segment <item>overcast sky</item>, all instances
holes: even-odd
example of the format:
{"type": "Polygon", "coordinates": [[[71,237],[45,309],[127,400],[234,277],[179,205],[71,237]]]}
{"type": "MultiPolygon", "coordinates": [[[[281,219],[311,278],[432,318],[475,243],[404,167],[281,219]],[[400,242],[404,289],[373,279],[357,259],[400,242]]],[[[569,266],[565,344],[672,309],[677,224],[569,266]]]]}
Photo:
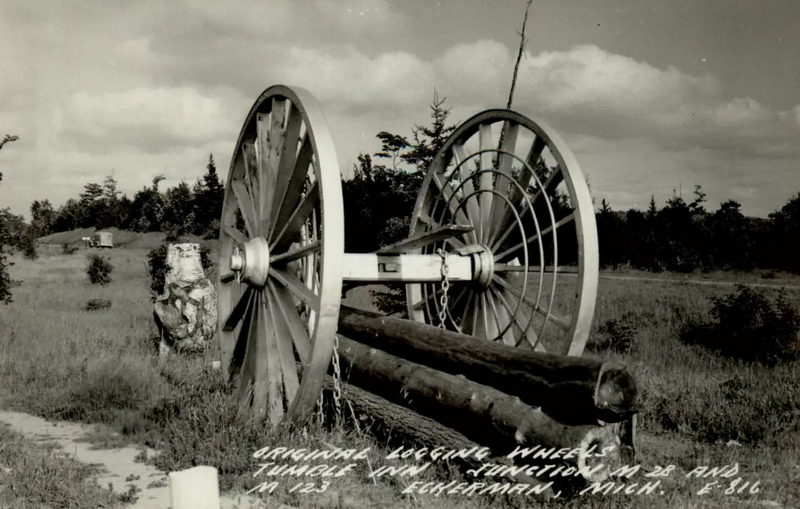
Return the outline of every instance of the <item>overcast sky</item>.
{"type": "MultiPolygon", "coordinates": [[[[454,123],[486,108],[505,106],[525,0],[384,0],[140,1],[132,2],[37,0],[0,0],[0,132],[21,136],[0,152],[0,205],[27,215],[31,200],[48,198],[56,207],[80,192],[85,184],[112,174],[129,196],[162,173],[170,185],[201,176],[210,151],[224,178],[241,123],[255,98],[267,86],[278,83],[304,86],[319,99],[331,125],[343,174],[349,174],[358,153],[378,150],[375,134],[383,129],[408,136],[412,124],[426,121],[434,89],[446,97],[454,123]]],[[[688,200],[695,184],[703,185],[711,210],[730,197],[742,203],[744,214],[766,216],[800,191],[800,7],[797,1],[650,0],[534,1],[528,27],[529,40],[520,70],[513,108],[556,126],[580,160],[597,202],[605,197],[614,209],[645,208],[652,193],[660,205],[679,188],[688,200]]]]}

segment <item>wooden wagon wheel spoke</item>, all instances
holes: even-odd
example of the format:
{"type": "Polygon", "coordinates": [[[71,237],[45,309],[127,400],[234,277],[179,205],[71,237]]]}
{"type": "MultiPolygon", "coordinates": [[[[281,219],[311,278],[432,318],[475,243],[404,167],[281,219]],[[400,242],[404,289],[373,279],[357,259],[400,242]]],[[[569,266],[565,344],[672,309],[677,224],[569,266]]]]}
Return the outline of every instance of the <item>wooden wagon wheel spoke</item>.
{"type": "Polygon", "coordinates": [[[245,312],[250,304],[253,291],[251,288],[247,288],[234,305],[232,310],[223,321],[222,330],[226,332],[233,331],[245,315],[245,312]]]}
{"type": "Polygon", "coordinates": [[[277,361],[280,367],[283,392],[282,396],[287,408],[295,398],[299,387],[298,368],[295,359],[295,352],[292,339],[292,334],[278,307],[279,307],[274,293],[270,287],[270,291],[267,295],[269,305],[267,305],[272,323],[275,324],[274,333],[275,344],[277,351],[277,361]]]}
{"type": "Polygon", "coordinates": [[[295,276],[285,271],[272,267],[270,270],[270,275],[291,291],[296,296],[308,305],[313,311],[319,311],[319,295],[315,293],[301,280],[295,276]]]}
{"type": "MultiPolygon", "coordinates": [[[[520,215],[525,216],[531,210],[526,206],[526,202],[536,202],[542,194],[538,193],[530,197],[529,192],[532,185],[537,187],[546,188],[546,184],[538,187],[538,178],[535,174],[535,170],[538,165],[546,145],[543,138],[536,136],[519,170],[518,186],[512,186],[510,200],[517,210],[522,210],[520,215]]],[[[513,232],[515,225],[514,218],[509,209],[505,208],[505,214],[495,223],[496,229],[487,241],[495,249],[513,232]]],[[[513,159],[506,154],[506,159],[513,159]]],[[[558,169],[556,173],[561,173],[558,169]]],[[[552,183],[556,181],[547,181],[552,183]]]]}
{"type": "MultiPolygon", "coordinates": [[[[302,128],[302,116],[295,105],[290,104],[287,117],[282,148],[278,164],[274,198],[268,217],[274,222],[279,220],[279,212],[288,188],[293,176],[297,173],[296,168],[298,149],[298,145],[301,141],[299,136],[302,128]]],[[[309,144],[306,136],[306,154],[310,153],[309,144]]],[[[304,168],[308,167],[310,156],[306,155],[306,163],[304,168]]],[[[273,225],[269,224],[269,232],[273,231],[273,225]]]]}
{"type": "MultiPolygon", "coordinates": [[[[480,215],[478,239],[480,243],[485,242],[489,228],[491,211],[493,199],[493,195],[490,191],[494,190],[493,175],[491,172],[482,172],[479,177],[479,188],[480,192],[479,197],[480,215]]],[[[491,125],[487,123],[482,123],[479,127],[479,138],[480,162],[480,170],[488,170],[493,168],[492,153],[487,150],[492,148],[492,134],[491,125]]]]}
{"type": "Polygon", "coordinates": [[[256,294],[252,293],[244,320],[237,335],[237,343],[231,363],[231,370],[238,375],[238,396],[240,403],[240,409],[244,410],[252,404],[252,399],[256,373],[257,343],[251,339],[255,333],[256,298],[256,294]]]}
{"type": "Polygon", "coordinates": [[[301,229],[305,224],[306,219],[310,216],[315,206],[320,202],[319,188],[316,181],[302,198],[284,226],[280,229],[274,240],[274,244],[269,247],[273,250],[279,251],[295,240],[301,229]]]}
{"type": "Polygon", "coordinates": [[[319,106],[310,94],[302,89],[276,86],[263,92],[250,110],[240,133],[231,163],[223,206],[220,234],[219,336],[225,374],[239,385],[239,406],[254,418],[274,426],[283,421],[304,422],[315,406],[330,360],[337,323],[342,278],[343,234],[341,193],[338,163],[329,129],[319,106]]]}
{"type": "Polygon", "coordinates": [[[299,245],[281,254],[270,256],[270,264],[275,264],[280,263],[284,264],[304,257],[310,254],[319,252],[321,248],[321,245],[319,241],[315,241],[299,245]]]}
{"type": "MultiPolygon", "coordinates": [[[[510,186],[509,191],[518,191],[515,185],[509,185],[513,183],[512,169],[512,165],[514,161],[513,155],[516,149],[517,140],[519,132],[519,125],[504,122],[500,142],[497,165],[497,178],[495,187],[501,194],[505,194],[503,186],[507,187],[510,186]]],[[[509,203],[505,200],[494,200],[490,216],[490,224],[492,227],[484,242],[490,244],[504,223],[508,212],[509,203]]],[[[511,200],[512,205],[515,202],[511,200]]]]}
{"type": "Polygon", "coordinates": [[[575,217],[574,213],[571,213],[562,218],[552,225],[543,229],[538,233],[532,235],[526,239],[514,245],[495,255],[496,261],[501,262],[513,258],[524,245],[533,243],[546,235],[556,231],[559,228],[564,225],[574,221],[575,217]]]}
{"type": "Polygon", "coordinates": [[[512,330],[516,331],[518,335],[511,334],[511,338],[514,346],[519,346],[522,341],[527,341],[531,347],[538,351],[543,351],[543,348],[538,347],[538,337],[531,326],[530,316],[526,313],[526,309],[520,306],[518,301],[514,301],[514,305],[509,304],[508,300],[514,300],[509,296],[502,289],[490,288],[490,290],[501,304],[502,309],[504,309],[512,324],[512,330]]]}
{"type": "Polygon", "coordinates": [[[236,242],[241,245],[246,244],[248,239],[245,234],[240,231],[234,227],[230,225],[222,225],[221,227],[222,233],[232,238],[236,242]]]}
{"type": "Polygon", "coordinates": [[[254,345],[254,358],[252,417],[259,421],[269,417],[273,425],[281,420],[284,412],[281,400],[281,381],[275,343],[274,325],[269,318],[264,297],[264,292],[259,292],[256,298],[251,335],[254,345]]]}
{"type": "Polygon", "coordinates": [[[313,143],[308,133],[306,133],[301,142],[297,156],[292,165],[287,165],[287,170],[289,174],[286,178],[286,186],[282,193],[281,198],[275,204],[276,213],[273,215],[276,219],[270,226],[269,240],[275,241],[274,235],[280,231],[276,227],[277,224],[282,226],[286,224],[290,216],[303,196],[303,190],[314,153],[313,143]]]}
{"type": "Polygon", "coordinates": [[[564,180],[564,175],[560,168],[558,166],[548,177],[541,187],[535,191],[532,197],[532,201],[536,201],[551,194],[564,180]]]}
{"type": "Polygon", "coordinates": [[[470,222],[464,211],[459,206],[457,198],[454,194],[454,190],[446,183],[441,175],[434,175],[431,181],[440,194],[441,198],[455,223],[466,224],[470,222]]]}
{"type": "Polygon", "coordinates": [[[570,326],[570,320],[543,309],[534,302],[530,300],[527,296],[524,296],[512,285],[503,279],[495,275],[492,280],[503,288],[509,293],[529,306],[537,313],[552,320],[554,324],[565,330],[568,330],[570,326]]]}
{"type": "Polygon", "coordinates": [[[241,180],[233,180],[230,185],[235,196],[238,206],[243,218],[248,236],[252,238],[259,236],[259,222],[255,204],[254,203],[247,187],[241,180]]]}
{"type": "Polygon", "coordinates": [[[478,296],[474,293],[470,293],[467,298],[461,318],[461,327],[463,333],[473,335],[475,329],[477,304],[476,306],[475,302],[478,296]]]}
{"type": "Polygon", "coordinates": [[[532,317],[529,312],[529,308],[521,305],[521,301],[512,296],[508,291],[502,288],[492,287],[491,291],[495,294],[502,305],[511,315],[512,319],[520,334],[515,339],[515,346],[520,346],[523,342],[527,342],[530,347],[538,351],[545,351],[539,340],[539,336],[534,329],[532,317]]]}
{"type": "MultiPolygon", "coordinates": [[[[469,222],[474,225],[478,225],[480,218],[480,210],[477,201],[477,197],[474,192],[474,187],[471,178],[464,178],[464,173],[470,173],[467,166],[469,159],[465,148],[462,144],[454,143],[452,150],[454,162],[458,169],[463,185],[463,191],[466,201],[466,210],[469,222]]],[[[471,235],[473,242],[477,242],[477,233],[471,235]]]]}
{"type": "Polygon", "coordinates": [[[507,309],[502,306],[498,306],[490,287],[490,291],[486,295],[491,307],[492,315],[494,317],[498,332],[497,335],[501,338],[504,343],[512,346],[516,346],[516,340],[513,333],[512,327],[514,323],[512,319],[512,316],[507,309]]]}
{"type": "Polygon", "coordinates": [[[464,299],[464,297],[470,293],[470,289],[466,285],[462,285],[455,288],[455,291],[451,291],[451,295],[449,296],[450,302],[449,306],[445,310],[446,315],[455,330],[462,333],[462,326],[456,321],[456,317],[460,316],[460,312],[462,308],[461,304],[464,299]]]}
{"type": "Polygon", "coordinates": [[[258,160],[255,143],[250,141],[244,141],[241,146],[242,158],[244,166],[244,174],[241,179],[247,187],[249,195],[255,197],[260,195],[261,184],[259,179],[258,160]]]}
{"type": "Polygon", "coordinates": [[[222,367],[230,372],[232,377],[239,375],[243,363],[245,359],[248,343],[247,339],[249,334],[249,316],[252,312],[253,307],[254,293],[250,293],[249,297],[243,318],[231,332],[231,336],[233,341],[222,344],[222,367]]]}
{"type": "Polygon", "coordinates": [[[269,286],[273,299],[277,306],[298,357],[303,365],[310,360],[311,342],[308,331],[306,327],[301,320],[296,307],[293,302],[291,296],[286,288],[274,284],[270,281],[269,286]]]}

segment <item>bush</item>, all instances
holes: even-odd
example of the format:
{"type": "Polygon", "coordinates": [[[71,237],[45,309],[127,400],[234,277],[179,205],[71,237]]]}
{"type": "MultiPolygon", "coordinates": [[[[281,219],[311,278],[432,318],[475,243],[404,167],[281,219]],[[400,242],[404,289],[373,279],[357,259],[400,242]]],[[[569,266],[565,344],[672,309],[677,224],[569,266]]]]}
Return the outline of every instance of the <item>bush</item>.
{"type": "Polygon", "coordinates": [[[636,337],[636,328],[631,322],[631,317],[626,315],[619,319],[610,319],[598,327],[598,333],[592,339],[589,346],[593,351],[611,351],[619,353],[628,353],[634,348],[636,337]]]}
{"type": "Polygon", "coordinates": [[[782,290],[773,303],[762,294],[744,285],[737,285],[736,291],[724,297],[711,299],[711,314],[713,321],[690,321],[682,327],[681,338],[687,343],[700,345],[714,349],[725,355],[749,362],[753,361],[771,365],[800,358],[800,340],[797,335],[800,330],[800,316],[787,300],[782,290]]]}
{"type": "Polygon", "coordinates": [[[21,250],[24,257],[29,260],[34,260],[38,258],[37,240],[34,237],[30,232],[26,232],[25,234],[20,236],[19,241],[19,246],[21,250]]]}
{"type": "Polygon", "coordinates": [[[98,284],[104,286],[111,282],[110,272],[111,274],[113,267],[108,259],[96,254],[93,254],[88,257],[89,261],[89,265],[86,270],[88,278],[92,284],[98,284]]]}
{"type": "Polygon", "coordinates": [[[85,308],[88,311],[102,310],[110,308],[112,304],[110,300],[104,299],[93,299],[88,301],[85,308]]]}
{"type": "Polygon", "coordinates": [[[7,262],[3,250],[2,242],[0,242],[0,303],[8,304],[12,302],[11,287],[13,286],[13,282],[11,279],[7,267],[12,263],[7,262]]]}
{"type": "Polygon", "coordinates": [[[78,246],[64,242],[62,245],[62,254],[69,255],[76,253],[78,250],[78,246]]]}
{"type": "MultiPolygon", "coordinates": [[[[157,248],[151,250],[147,255],[147,268],[149,284],[151,292],[151,299],[153,300],[163,292],[165,277],[169,269],[166,262],[168,244],[165,243],[157,248]]],[[[210,255],[210,249],[202,244],[200,247],[200,259],[202,268],[206,270],[213,265],[210,255]]]]}

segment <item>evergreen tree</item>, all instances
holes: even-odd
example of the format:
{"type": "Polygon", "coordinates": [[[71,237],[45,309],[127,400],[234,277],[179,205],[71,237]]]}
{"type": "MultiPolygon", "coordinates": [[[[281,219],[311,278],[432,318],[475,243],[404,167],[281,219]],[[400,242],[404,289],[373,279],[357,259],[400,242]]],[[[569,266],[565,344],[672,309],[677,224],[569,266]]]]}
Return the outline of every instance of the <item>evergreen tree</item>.
{"type": "Polygon", "coordinates": [[[624,233],[625,226],[623,220],[611,208],[606,199],[601,199],[601,207],[596,216],[599,244],[599,253],[601,266],[614,267],[621,265],[625,262],[625,245],[626,241],[624,233]]]}
{"type": "Polygon", "coordinates": [[[192,229],[193,233],[200,235],[208,233],[215,233],[219,226],[224,196],[224,187],[220,181],[214,161],[213,154],[209,154],[209,158],[206,168],[206,173],[195,184],[192,190],[193,198],[192,206],[194,219],[192,229]]]}
{"type": "Polygon", "coordinates": [[[415,166],[419,172],[427,171],[435,156],[444,145],[449,135],[454,131],[456,126],[447,124],[447,120],[450,110],[444,107],[446,96],[440,99],[437,91],[434,91],[433,101],[429,108],[431,121],[430,125],[415,125],[412,132],[414,142],[409,145],[409,150],[401,156],[404,161],[415,166]]]}
{"type": "Polygon", "coordinates": [[[800,239],[800,192],[793,197],[779,210],[774,212],[769,216],[773,223],[771,235],[772,239],[771,245],[776,247],[775,259],[779,267],[794,272],[800,272],[800,256],[798,256],[796,247],[798,239],[800,239]]]}

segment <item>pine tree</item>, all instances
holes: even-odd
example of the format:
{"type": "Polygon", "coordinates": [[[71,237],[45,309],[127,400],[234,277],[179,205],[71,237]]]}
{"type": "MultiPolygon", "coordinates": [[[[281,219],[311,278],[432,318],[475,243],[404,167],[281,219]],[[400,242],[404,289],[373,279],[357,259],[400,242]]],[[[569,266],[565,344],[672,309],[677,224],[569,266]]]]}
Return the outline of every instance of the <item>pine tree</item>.
{"type": "Polygon", "coordinates": [[[224,187],[221,183],[218,175],[214,159],[213,154],[209,154],[209,158],[206,168],[206,173],[195,184],[193,188],[193,206],[194,218],[192,230],[194,234],[203,235],[209,233],[216,232],[221,214],[224,195],[224,187]]]}
{"type": "Polygon", "coordinates": [[[430,106],[430,114],[431,122],[429,126],[414,125],[412,132],[414,142],[410,144],[410,150],[401,156],[404,161],[415,166],[420,173],[427,171],[435,156],[444,145],[449,135],[454,131],[456,126],[447,124],[447,120],[450,110],[444,107],[446,97],[439,98],[438,91],[434,90],[433,102],[430,106]]]}

